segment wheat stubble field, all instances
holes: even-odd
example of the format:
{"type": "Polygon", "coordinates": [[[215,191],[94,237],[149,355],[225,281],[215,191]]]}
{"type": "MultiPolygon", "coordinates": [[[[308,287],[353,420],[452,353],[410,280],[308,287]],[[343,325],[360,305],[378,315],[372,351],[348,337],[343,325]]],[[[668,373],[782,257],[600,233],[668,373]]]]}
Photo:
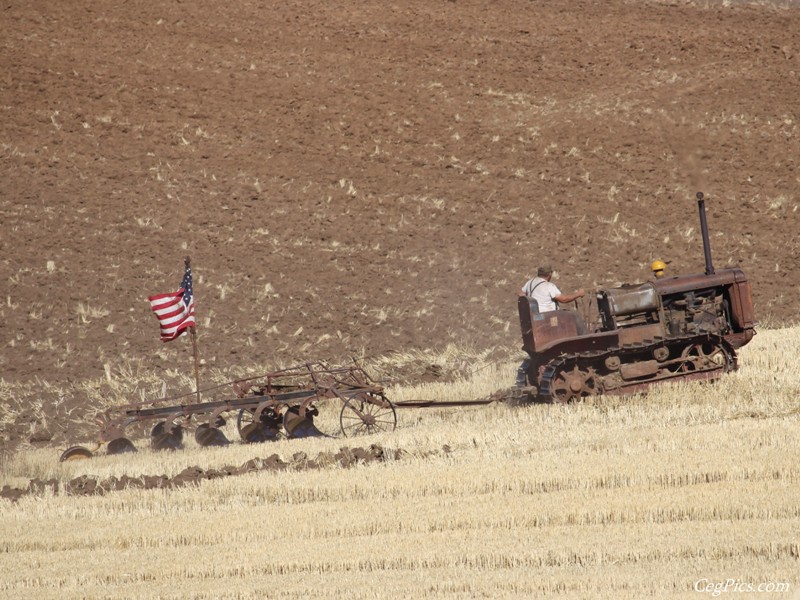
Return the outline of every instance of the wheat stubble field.
{"type": "MultiPolygon", "coordinates": [[[[46,493],[1,503],[0,593],[3,597],[204,598],[495,598],[545,597],[582,598],[703,598],[696,586],[733,579],[739,584],[772,585],[771,594],[736,593],[736,597],[795,597],[800,549],[800,467],[797,462],[800,329],[762,330],[740,354],[741,369],[714,384],[668,385],[648,395],[598,399],[585,405],[516,407],[497,405],[468,410],[402,411],[396,432],[354,440],[359,444],[379,444],[395,458],[374,464],[240,475],[173,490],[127,490],[86,497],[46,493]]],[[[57,465],[52,452],[40,450],[5,461],[1,483],[17,484],[26,478],[160,474],[173,476],[191,464],[205,469],[241,463],[255,456],[332,453],[351,440],[317,439],[156,454],[144,449],[135,455],[57,465]]],[[[486,365],[452,394],[480,393],[507,380],[515,365],[486,365]]],[[[449,384],[393,390],[393,397],[448,397],[449,384]]]]}

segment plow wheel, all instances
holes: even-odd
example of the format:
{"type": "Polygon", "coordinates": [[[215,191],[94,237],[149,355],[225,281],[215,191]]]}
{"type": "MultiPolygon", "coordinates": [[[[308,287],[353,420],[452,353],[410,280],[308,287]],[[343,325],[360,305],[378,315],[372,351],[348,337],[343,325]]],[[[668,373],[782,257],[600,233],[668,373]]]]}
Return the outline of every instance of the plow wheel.
{"type": "Polygon", "coordinates": [[[390,432],[395,429],[397,420],[394,406],[384,397],[366,394],[349,398],[343,405],[340,416],[340,423],[342,432],[347,438],[356,435],[383,432],[390,432]]]}
{"type": "Polygon", "coordinates": [[[318,414],[316,407],[308,406],[305,410],[305,415],[301,416],[301,406],[290,406],[285,412],[283,418],[283,423],[284,429],[288,437],[293,438],[316,437],[327,437],[313,424],[313,417],[318,414]]]}
{"type": "Polygon", "coordinates": [[[723,372],[729,372],[733,365],[733,360],[730,352],[723,346],[712,341],[693,343],[689,345],[682,351],[681,356],[682,360],[679,371],[687,373],[702,371],[715,370],[721,367],[723,372]]]}
{"type": "Polygon", "coordinates": [[[259,422],[255,422],[253,412],[246,409],[241,409],[238,415],[237,422],[237,429],[242,440],[246,443],[258,443],[278,440],[280,435],[281,417],[272,409],[268,409],[263,411],[259,422]]]}
{"type": "Polygon", "coordinates": [[[137,450],[133,443],[128,439],[124,437],[119,437],[112,440],[108,443],[106,451],[108,455],[115,455],[119,454],[137,452],[137,450]]]}
{"type": "Polygon", "coordinates": [[[567,367],[560,370],[555,373],[550,384],[550,397],[554,402],[563,403],[580,400],[589,396],[600,394],[601,390],[594,369],[590,368],[584,371],[576,363],[571,370],[567,367]]]}
{"type": "Polygon", "coordinates": [[[151,432],[151,447],[155,450],[173,450],[182,449],[183,429],[179,426],[161,421],[154,426],[151,432]]]}
{"type": "Polygon", "coordinates": [[[90,450],[82,446],[74,446],[65,450],[60,456],[59,461],[60,462],[89,459],[93,457],[93,452],[90,450]]]}
{"type": "Polygon", "coordinates": [[[230,442],[225,435],[219,428],[215,427],[208,423],[203,423],[196,428],[195,433],[195,439],[200,446],[207,447],[215,447],[226,446],[230,444],[230,442]]]}

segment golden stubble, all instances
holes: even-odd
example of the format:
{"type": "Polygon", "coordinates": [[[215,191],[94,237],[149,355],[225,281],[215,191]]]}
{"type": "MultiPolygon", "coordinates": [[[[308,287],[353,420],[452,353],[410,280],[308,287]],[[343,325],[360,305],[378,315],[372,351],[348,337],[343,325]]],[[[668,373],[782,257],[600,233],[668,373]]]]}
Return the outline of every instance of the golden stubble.
{"type": "MultiPolygon", "coordinates": [[[[795,583],[799,556],[800,512],[796,501],[800,472],[791,450],[800,444],[798,413],[800,329],[764,330],[740,354],[740,370],[712,385],[688,384],[661,387],[647,395],[600,398],[582,405],[513,407],[497,404],[472,409],[400,410],[396,432],[352,439],[285,440],[273,444],[212,449],[189,446],[183,453],[155,454],[143,447],[139,454],[59,465],[52,450],[19,454],[3,463],[3,482],[48,475],[64,481],[76,476],[173,475],[190,465],[214,468],[276,453],[288,461],[294,453],[334,452],[342,446],[379,445],[408,452],[395,460],[349,468],[264,472],[220,479],[174,490],[127,490],[89,498],[47,494],[0,504],[3,529],[0,595],[47,597],[315,598],[435,598],[500,597],[685,598],[699,579],[795,583]]],[[[454,399],[480,396],[509,379],[514,363],[494,366],[488,361],[461,382],[392,390],[393,396],[454,399]]]]}

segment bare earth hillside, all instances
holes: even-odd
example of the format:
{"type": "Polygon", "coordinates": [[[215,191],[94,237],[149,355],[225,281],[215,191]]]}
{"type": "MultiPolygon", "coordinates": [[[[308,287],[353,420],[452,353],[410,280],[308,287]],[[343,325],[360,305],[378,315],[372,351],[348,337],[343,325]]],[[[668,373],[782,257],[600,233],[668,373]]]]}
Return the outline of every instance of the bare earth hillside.
{"type": "MultiPolygon", "coordinates": [[[[564,291],[645,279],[652,259],[668,260],[670,274],[701,272],[703,260],[694,193],[706,192],[715,265],[740,265],[753,281],[757,317],[772,324],[798,320],[800,136],[800,11],[795,7],[651,2],[525,1],[293,2],[11,2],[0,13],[0,376],[37,394],[43,380],[56,387],[103,376],[105,370],[138,359],[151,369],[190,369],[190,346],[186,338],[164,346],[145,297],[179,287],[185,254],[192,257],[204,374],[234,366],[269,366],[313,358],[336,360],[458,343],[480,348],[518,346],[515,294],[539,263],[553,263],[564,291]]],[[[4,418],[4,443],[19,441],[4,418]]]]}

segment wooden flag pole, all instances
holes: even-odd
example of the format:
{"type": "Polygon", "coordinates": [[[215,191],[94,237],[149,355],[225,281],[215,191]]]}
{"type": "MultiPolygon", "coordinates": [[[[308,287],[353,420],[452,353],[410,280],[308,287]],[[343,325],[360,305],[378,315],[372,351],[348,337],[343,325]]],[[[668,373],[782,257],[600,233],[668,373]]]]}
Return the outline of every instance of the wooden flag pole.
{"type": "Polygon", "coordinates": [[[190,328],[190,333],[192,340],[194,360],[194,372],[195,376],[196,390],[197,402],[200,403],[201,401],[201,395],[199,381],[198,352],[197,341],[197,337],[196,332],[194,327],[190,328]]]}
{"type": "MultiPolygon", "coordinates": [[[[201,396],[199,380],[199,364],[197,340],[196,327],[189,327],[192,341],[194,365],[194,370],[196,389],[196,394],[198,405],[201,401],[201,396]]],[[[191,261],[190,256],[185,256],[185,266],[188,270],[191,261]]]]}

